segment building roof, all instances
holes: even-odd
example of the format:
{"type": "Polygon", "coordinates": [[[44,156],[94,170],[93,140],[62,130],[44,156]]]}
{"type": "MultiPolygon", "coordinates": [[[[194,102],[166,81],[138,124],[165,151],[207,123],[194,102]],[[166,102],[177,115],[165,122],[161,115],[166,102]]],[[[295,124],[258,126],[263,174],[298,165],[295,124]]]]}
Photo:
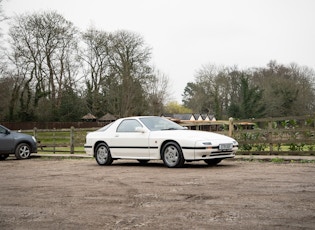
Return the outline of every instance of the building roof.
{"type": "Polygon", "coordinates": [[[84,120],[96,120],[96,117],[90,113],[87,114],[80,119],[84,120]]]}
{"type": "Polygon", "coordinates": [[[115,121],[117,118],[113,115],[109,113],[106,114],[100,118],[99,117],[99,121],[115,121]]]}
{"type": "Polygon", "coordinates": [[[215,119],[214,115],[205,114],[201,114],[195,113],[196,114],[188,113],[185,113],[181,114],[164,114],[161,116],[172,118],[183,121],[197,121],[197,120],[201,121],[210,120],[210,121],[215,120],[215,119]]]}

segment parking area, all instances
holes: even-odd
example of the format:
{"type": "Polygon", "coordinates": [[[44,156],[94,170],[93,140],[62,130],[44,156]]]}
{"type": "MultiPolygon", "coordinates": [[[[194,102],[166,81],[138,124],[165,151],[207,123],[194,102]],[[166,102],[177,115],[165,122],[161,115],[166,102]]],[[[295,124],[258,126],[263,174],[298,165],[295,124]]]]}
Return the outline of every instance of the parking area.
{"type": "Polygon", "coordinates": [[[12,158],[0,162],[0,229],[313,229],[315,225],[315,163],[284,163],[232,160],[224,160],[216,167],[209,167],[203,162],[186,163],[184,168],[174,169],[167,168],[159,161],[154,161],[144,166],[135,161],[116,161],[110,166],[100,167],[92,158],[72,159],[64,159],[38,157],[27,160],[16,160],[12,158]]]}

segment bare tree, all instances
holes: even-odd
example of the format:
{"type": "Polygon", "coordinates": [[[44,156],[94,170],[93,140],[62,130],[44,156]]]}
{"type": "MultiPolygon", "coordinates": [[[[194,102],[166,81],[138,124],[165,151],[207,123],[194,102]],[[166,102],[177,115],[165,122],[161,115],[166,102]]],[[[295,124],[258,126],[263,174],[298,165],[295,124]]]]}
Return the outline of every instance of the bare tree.
{"type": "MultiPolygon", "coordinates": [[[[0,0],[0,23],[8,19],[8,17],[6,17],[2,7],[2,4],[3,0],[0,0]]],[[[0,27],[0,38],[3,34],[2,33],[2,27],[0,27]]]]}
{"type": "MultiPolygon", "coordinates": [[[[10,91],[10,87],[11,83],[10,81],[5,74],[6,65],[5,61],[5,57],[4,53],[5,53],[4,49],[2,45],[3,43],[2,38],[3,40],[2,31],[2,26],[0,26],[0,42],[1,40],[0,47],[0,96],[1,100],[0,109],[0,121],[5,119],[7,112],[8,114],[9,101],[8,94],[10,91]]],[[[6,19],[2,6],[2,0],[0,0],[0,25],[6,19]]]]}
{"type": "MultiPolygon", "coordinates": [[[[21,109],[26,110],[22,112],[28,114],[33,112],[29,108],[40,110],[39,106],[40,100],[45,110],[49,110],[52,117],[47,119],[56,119],[59,106],[61,102],[63,89],[66,86],[73,86],[75,83],[75,79],[77,72],[77,68],[75,60],[77,47],[77,42],[76,37],[77,31],[71,22],[67,21],[60,15],[55,12],[46,12],[39,14],[24,15],[16,16],[13,20],[9,32],[11,48],[10,59],[13,66],[12,71],[20,79],[20,95],[19,97],[21,109]],[[13,70],[18,69],[20,70],[17,72],[13,70]]],[[[16,94],[19,92],[13,92],[16,94]]]]}
{"type": "MultiPolygon", "coordinates": [[[[3,46],[4,42],[3,39],[2,26],[0,26],[0,57],[0,75],[1,73],[2,75],[6,68],[5,47],[3,46]]],[[[8,19],[5,15],[2,6],[2,0],[0,0],[0,25],[6,20],[8,19]]],[[[1,78],[1,74],[0,76],[1,78]]]]}
{"type": "Polygon", "coordinates": [[[279,64],[275,61],[270,61],[267,65],[267,67],[256,68],[253,72],[253,80],[260,88],[264,90],[263,99],[268,106],[266,108],[266,115],[274,117],[280,116],[303,115],[313,113],[315,108],[314,103],[315,92],[314,87],[315,71],[307,67],[301,67],[296,64],[291,64],[287,66],[282,64],[279,64]]]}
{"type": "Polygon", "coordinates": [[[149,65],[150,57],[150,49],[146,46],[142,37],[138,34],[127,31],[119,31],[112,33],[108,33],[90,28],[83,36],[84,45],[80,56],[84,63],[84,70],[86,82],[86,98],[88,109],[94,114],[98,116],[108,112],[113,114],[119,117],[142,114],[158,114],[162,112],[163,108],[163,104],[169,95],[168,88],[168,78],[164,75],[155,70],[149,65]]]}
{"type": "Polygon", "coordinates": [[[119,95],[119,100],[118,116],[127,116],[141,114],[146,110],[145,91],[144,93],[143,87],[152,72],[152,68],[148,64],[151,54],[150,48],[146,46],[142,37],[135,33],[124,31],[118,31],[110,35],[109,61],[111,69],[111,76],[116,78],[118,80],[119,86],[116,90],[119,95]]]}
{"type": "Polygon", "coordinates": [[[235,91],[237,86],[236,81],[240,76],[240,73],[235,66],[233,67],[217,66],[212,64],[208,64],[201,67],[196,73],[195,78],[195,82],[188,83],[184,91],[183,100],[185,106],[192,109],[195,113],[211,113],[216,115],[216,117],[221,119],[227,117],[228,108],[231,102],[231,98],[235,97],[235,91]]]}
{"type": "Polygon", "coordinates": [[[169,78],[164,74],[159,71],[154,69],[153,73],[148,79],[144,88],[147,96],[148,108],[147,114],[152,115],[160,115],[162,114],[164,109],[164,105],[169,99],[171,95],[170,91],[169,78]]]}
{"type": "Polygon", "coordinates": [[[103,87],[107,88],[111,86],[110,85],[108,80],[109,76],[109,63],[108,59],[109,57],[108,53],[109,47],[109,37],[108,33],[94,29],[95,28],[89,28],[86,32],[82,34],[83,47],[80,53],[80,57],[83,62],[83,70],[85,79],[86,87],[86,98],[88,110],[94,114],[99,116],[104,113],[103,108],[106,108],[104,104],[104,97],[103,92],[108,92],[108,89],[104,89],[103,87]]]}
{"type": "Polygon", "coordinates": [[[184,105],[190,108],[195,112],[213,112],[219,118],[226,118],[231,115],[240,118],[246,118],[266,116],[272,117],[302,115],[314,113],[315,107],[314,101],[315,93],[314,85],[315,75],[315,71],[307,67],[301,67],[296,64],[291,64],[287,66],[278,64],[274,61],[270,61],[266,67],[248,69],[240,71],[235,67],[230,68],[228,67],[221,68],[211,65],[205,66],[197,72],[196,81],[188,83],[184,92],[184,105]]]}

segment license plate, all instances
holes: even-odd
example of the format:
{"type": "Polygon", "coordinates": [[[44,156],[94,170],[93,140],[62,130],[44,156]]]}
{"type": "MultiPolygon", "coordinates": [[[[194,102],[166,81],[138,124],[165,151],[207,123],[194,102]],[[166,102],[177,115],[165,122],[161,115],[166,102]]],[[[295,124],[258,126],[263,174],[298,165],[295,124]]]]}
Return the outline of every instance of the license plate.
{"type": "Polygon", "coordinates": [[[220,144],[219,146],[219,150],[231,150],[233,146],[233,144],[231,143],[228,143],[224,144],[220,144]]]}

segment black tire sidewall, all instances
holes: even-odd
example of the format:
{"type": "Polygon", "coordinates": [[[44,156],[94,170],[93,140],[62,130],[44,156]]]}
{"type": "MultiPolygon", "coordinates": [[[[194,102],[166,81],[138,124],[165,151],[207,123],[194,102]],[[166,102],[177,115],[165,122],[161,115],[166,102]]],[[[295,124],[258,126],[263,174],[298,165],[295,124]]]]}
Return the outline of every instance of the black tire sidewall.
{"type": "Polygon", "coordinates": [[[100,143],[100,145],[99,143],[95,149],[95,158],[98,164],[102,166],[106,165],[110,165],[113,161],[112,157],[111,156],[110,150],[107,144],[103,143],[100,143]],[[99,161],[97,155],[98,149],[101,147],[105,147],[107,149],[108,155],[106,161],[104,163],[99,161]]]}
{"type": "Polygon", "coordinates": [[[169,142],[164,145],[162,149],[162,159],[164,163],[164,165],[170,168],[178,168],[183,166],[185,162],[185,159],[184,159],[181,147],[175,142],[171,141],[173,142],[169,142]],[[174,146],[177,150],[179,154],[179,156],[178,160],[175,165],[169,165],[165,159],[164,153],[166,148],[170,146],[174,146]]]}

